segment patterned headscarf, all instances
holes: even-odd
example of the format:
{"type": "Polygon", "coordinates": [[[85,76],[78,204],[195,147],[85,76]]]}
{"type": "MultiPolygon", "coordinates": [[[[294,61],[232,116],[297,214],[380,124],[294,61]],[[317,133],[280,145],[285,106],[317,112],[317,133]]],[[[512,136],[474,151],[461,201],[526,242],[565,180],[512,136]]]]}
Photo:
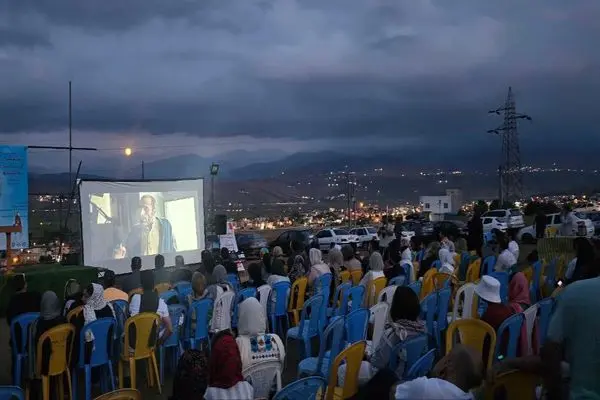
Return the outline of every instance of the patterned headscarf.
{"type": "Polygon", "coordinates": [[[203,398],[208,386],[208,360],[205,352],[194,349],[190,349],[185,351],[180,358],[177,366],[177,370],[174,378],[173,387],[173,394],[168,400],[186,400],[196,398],[203,398]]]}
{"type": "Polygon", "coordinates": [[[233,336],[229,330],[225,330],[220,332],[214,336],[211,351],[209,362],[209,386],[224,389],[228,389],[234,386],[239,382],[243,381],[242,370],[242,364],[239,350],[236,342],[233,336]]]}
{"type": "Polygon", "coordinates": [[[109,305],[114,316],[114,311],[111,305],[107,303],[104,297],[104,290],[102,286],[93,282],[92,287],[92,292],[86,302],[83,308],[83,313],[86,325],[87,324],[96,320],[96,316],[95,311],[101,310],[109,305]]]}

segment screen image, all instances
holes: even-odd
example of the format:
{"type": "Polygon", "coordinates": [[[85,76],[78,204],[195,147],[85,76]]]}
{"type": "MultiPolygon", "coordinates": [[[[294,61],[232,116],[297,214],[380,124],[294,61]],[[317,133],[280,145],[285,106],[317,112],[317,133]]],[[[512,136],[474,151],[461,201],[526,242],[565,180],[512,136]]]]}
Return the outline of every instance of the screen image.
{"type": "Polygon", "coordinates": [[[194,180],[127,182],[93,181],[81,181],[79,186],[83,242],[83,256],[85,265],[108,268],[119,274],[130,272],[131,258],[137,256],[142,258],[143,269],[154,269],[154,257],[158,254],[164,255],[166,267],[175,265],[175,256],[182,255],[187,264],[200,262],[200,252],[204,249],[203,179],[194,180]]]}

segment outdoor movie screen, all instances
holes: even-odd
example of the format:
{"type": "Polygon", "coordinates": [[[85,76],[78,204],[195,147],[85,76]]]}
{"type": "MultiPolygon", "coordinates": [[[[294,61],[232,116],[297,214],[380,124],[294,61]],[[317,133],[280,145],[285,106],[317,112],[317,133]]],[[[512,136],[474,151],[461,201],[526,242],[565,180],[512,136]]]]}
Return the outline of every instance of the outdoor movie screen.
{"type": "Polygon", "coordinates": [[[83,260],[85,265],[108,268],[119,274],[130,272],[131,257],[141,256],[144,270],[154,268],[154,259],[157,254],[164,255],[166,267],[175,265],[175,257],[179,255],[183,256],[186,264],[200,262],[200,255],[205,246],[203,200],[203,179],[162,181],[81,181],[79,186],[81,205],[81,213],[83,244],[83,260]]]}

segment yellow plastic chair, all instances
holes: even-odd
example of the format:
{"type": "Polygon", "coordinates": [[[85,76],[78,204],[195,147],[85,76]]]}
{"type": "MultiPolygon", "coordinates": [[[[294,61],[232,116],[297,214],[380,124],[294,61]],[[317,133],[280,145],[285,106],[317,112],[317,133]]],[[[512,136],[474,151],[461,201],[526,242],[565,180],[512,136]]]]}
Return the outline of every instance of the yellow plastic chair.
{"type": "Polygon", "coordinates": [[[487,358],[482,354],[484,360],[487,360],[487,368],[491,367],[494,355],[496,344],[496,334],[494,328],[488,324],[478,319],[469,318],[457,320],[451,323],[446,332],[446,355],[450,352],[456,342],[483,351],[485,339],[489,336],[489,346],[487,358]],[[457,342],[455,339],[457,332],[459,337],[457,342]]]}
{"type": "Polygon", "coordinates": [[[137,289],[130,290],[128,294],[129,302],[131,302],[132,297],[137,294],[141,295],[142,293],[143,295],[143,289],[141,288],[137,288],[137,289]]]}
{"type": "Polygon", "coordinates": [[[337,355],[331,364],[329,377],[325,400],[336,400],[347,399],[353,396],[358,392],[359,382],[358,377],[366,346],[366,341],[359,341],[348,347],[337,355]],[[338,387],[338,370],[343,361],[346,361],[346,370],[343,387],[338,387]]]}
{"type": "Polygon", "coordinates": [[[83,310],[83,306],[78,306],[68,312],[66,318],[68,323],[74,324],[76,318],[77,318],[82,314],[83,310]]]}
{"type": "Polygon", "coordinates": [[[484,393],[484,400],[494,400],[498,398],[503,398],[513,400],[530,400],[536,398],[536,389],[541,381],[540,377],[534,374],[517,371],[510,371],[499,375],[498,375],[492,385],[486,385],[484,393]]]}
{"type": "Polygon", "coordinates": [[[475,282],[480,279],[481,258],[477,258],[477,259],[470,263],[466,274],[466,282],[476,283],[475,282]]]}
{"type": "Polygon", "coordinates": [[[440,272],[436,272],[438,273],[433,274],[432,278],[434,289],[435,290],[439,290],[443,289],[444,286],[447,281],[450,280],[450,284],[454,283],[453,275],[452,275],[448,273],[440,272]]]}
{"type": "Polygon", "coordinates": [[[119,388],[124,389],[124,367],[128,362],[130,370],[131,388],[136,390],[136,361],[141,360],[147,360],[149,365],[147,370],[149,386],[153,387],[155,378],[158,385],[158,390],[161,394],[161,384],[155,352],[158,339],[158,333],[160,325],[160,317],[155,313],[149,313],[145,312],[127,319],[124,329],[125,334],[124,339],[123,350],[118,367],[119,381],[119,388]],[[132,349],[130,346],[130,330],[135,330],[135,343],[132,349]]]}
{"type": "Polygon", "coordinates": [[[360,282],[363,276],[363,274],[362,270],[354,270],[356,271],[352,271],[351,274],[352,282],[353,286],[357,286],[360,282]]]}
{"type": "Polygon", "coordinates": [[[368,306],[369,308],[374,305],[377,304],[377,300],[380,292],[386,287],[387,283],[387,279],[384,277],[380,277],[371,281],[369,291],[369,299],[368,306]]]}
{"type": "Polygon", "coordinates": [[[454,260],[454,265],[456,266],[460,266],[461,260],[461,254],[457,253],[456,253],[453,258],[454,260]]]}
{"type": "Polygon", "coordinates": [[[432,268],[427,271],[423,277],[423,278],[420,295],[420,300],[422,300],[435,290],[435,288],[433,280],[433,276],[438,273],[436,268],[432,268]]]}
{"type": "Polygon", "coordinates": [[[134,389],[120,389],[107,393],[95,398],[94,400],[142,400],[142,395],[138,390],[134,389]]]}
{"type": "Polygon", "coordinates": [[[411,272],[411,277],[410,281],[413,282],[415,281],[420,267],[420,263],[416,260],[412,262],[413,269],[412,267],[411,272]]]}
{"type": "Polygon", "coordinates": [[[157,293],[159,295],[166,291],[171,289],[171,284],[169,283],[160,283],[155,285],[154,289],[157,293]]]}
{"type": "Polygon", "coordinates": [[[291,288],[289,300],[288,311],[291,317],[291,322],[292,326],[296,326],[299,322],[300,318],[300,314],[304,305],[308,281],[307,277],[302,277],[295,280],[291,288]]]}
{"type": "Polygon", "coordinates": [[[351,277],[351,276],[350,272],[346,270],[347,271],[344,271],[340,272],[340,275],[341,283],[346,283],[350,281],[351,277]]]}
{"type": "MultiPolygon", "coordinates": [[[[44,332],[40,337],[36,349],[36,358],[35,375],[41,377],[42,385],[42,400],[50,400],[50,379],[55,378],[58,385],[52,385],[58,392],[58,398],[64,400],[64,379],[66,374],[69,399],[73,399],[70,370],[69,365],[72,353],[73,344],[75,340],[75,327],[71,324],[61,324],[44,332]],[[50,356],[46,371],[42,366],[43,359],[43,353],[44,345],[48,340],[50,344],[50,356]],[[48,372],[45,376],[43,372],[48,372]]],[[[30,388],[28,382],[26,390],[26,398],[30,399],[30,388]]]]}

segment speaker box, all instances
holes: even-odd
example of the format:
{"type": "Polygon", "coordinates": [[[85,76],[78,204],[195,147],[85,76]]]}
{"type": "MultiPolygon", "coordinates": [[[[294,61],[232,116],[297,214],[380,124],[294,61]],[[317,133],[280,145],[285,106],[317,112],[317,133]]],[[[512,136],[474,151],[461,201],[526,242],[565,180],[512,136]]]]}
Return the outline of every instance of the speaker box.
{"type": "Polygon", "coordinates": [[[215,216],[215,233],[218,235],[225,235],[227,232],[227,215],[218,214],[216,215],[215,216]]]}

